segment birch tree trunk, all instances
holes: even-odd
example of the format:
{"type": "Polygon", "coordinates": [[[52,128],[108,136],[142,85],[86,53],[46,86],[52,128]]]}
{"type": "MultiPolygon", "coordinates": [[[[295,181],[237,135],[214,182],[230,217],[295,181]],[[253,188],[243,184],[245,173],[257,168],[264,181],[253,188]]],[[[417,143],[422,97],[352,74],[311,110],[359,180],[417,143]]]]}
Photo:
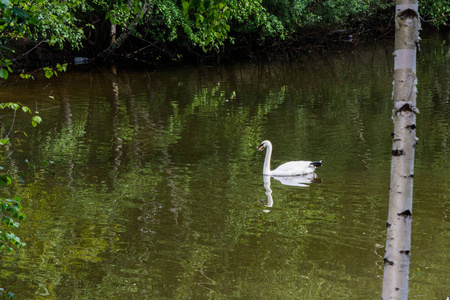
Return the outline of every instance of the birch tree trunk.
{"type": "Polygon", "coordinates": [[[393,96],[394,106],[392,117],[394,122],[391,168],[391,175],[389,195],[389,206],[386,245],[384,261],[384,273],[382,299],[408,299],[408,290],[411,238],[412,204],[414,168],[414,154],[417,141],[416,134],[416,115],[419,111],[416,107],[417,80],[416,73],[416,54],[418,46],[420,25],[417,0],[396,0],[396,7],[395,24],[396,28],[395,39],[393,96]]]}
{"type": "Polygon", "coordinates": [[[110,44],[113,44],[115,42],[116,38],[117,28],[116,24],[111,24],[110,31],[110,38],[111,36],[110,44]]]}

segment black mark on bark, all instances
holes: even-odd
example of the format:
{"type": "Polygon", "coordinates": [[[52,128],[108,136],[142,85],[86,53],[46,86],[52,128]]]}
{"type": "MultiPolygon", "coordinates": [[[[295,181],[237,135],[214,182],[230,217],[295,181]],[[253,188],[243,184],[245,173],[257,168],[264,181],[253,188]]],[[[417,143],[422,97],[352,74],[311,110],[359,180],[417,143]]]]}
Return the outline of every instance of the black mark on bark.
{"type": "Polygon", "coordinates": [[[390,266],[394,265],[394,262],[392,261],[390,261],[386,258],[384,258],[384,263],[387,264],[392,265],[390,266]]]}
{"type": "Polygon", "coordinates": [[[405,154],[405,152],[403,150],[399,149],[396,149],[392,150],[392,156],[400,156],[405,154]]]}
{"type": "Polygon", "coordinates": [[[403,254],[410,255],[410,250],[401,250],[400,253],[403,254]]]}
{"type": "Polygon", "coordinates": [[[398,216],[402,216],[406,218],[406,217],[410,217],[412,216],[412,212],[410,210],[406,210],[402,212],[397,214],[398,216]]]}
{"type": "Polygon", "coordinates": [[[395,115],[396,115],[400,112],[412,112],[414,111],[409,103],[405,103],[402,107],[395,111],[395,115]]]}
{"type": "Polygon", "coordinates": [[[416,18],[418,17],[417,12],[413,11],[415,10],[409,9],[407,9],[402,12],[398,14],[398,18],[399,17],[403,19],[410,18],[416,18]]]}

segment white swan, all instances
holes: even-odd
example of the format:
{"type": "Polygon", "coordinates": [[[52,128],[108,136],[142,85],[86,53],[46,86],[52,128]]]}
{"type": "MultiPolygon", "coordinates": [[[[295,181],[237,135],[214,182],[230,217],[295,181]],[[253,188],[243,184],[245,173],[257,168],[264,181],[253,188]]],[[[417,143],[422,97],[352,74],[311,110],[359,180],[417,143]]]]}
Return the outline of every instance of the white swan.
{"type": "Polygon", "coordinates": [[[322,166],[322,161],[293,161],[285,163],[281,165],[273,171],[270,170],[270,163],[272,151],[272,145],[270,141],[266,140],[261,143],[261,144],[258,150],[261,151],[265,148],[267,149],[264,164],[263,171],[263,175],[276,176],[296,176],[308,174],[313,173],[316,167],[322,166]]]}

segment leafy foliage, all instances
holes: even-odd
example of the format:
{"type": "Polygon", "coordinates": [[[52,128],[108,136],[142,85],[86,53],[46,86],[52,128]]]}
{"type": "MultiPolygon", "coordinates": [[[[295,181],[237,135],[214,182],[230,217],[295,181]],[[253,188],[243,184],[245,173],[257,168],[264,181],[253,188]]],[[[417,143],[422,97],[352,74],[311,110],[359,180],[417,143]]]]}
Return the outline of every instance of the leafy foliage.
{"type": "MultiPolygon", "coordinates": [[[[13,111],[13,124],[10,126],[13,126],[17,111],[21,110],[26,113],[32,113],[31,109],[28,107],[20,103],[12,102],[9,102],[5,103],[0,103],[0,109],[4,110],[5,109],[9,109],[13,111]]],[[[0,137],[0,145],[4,145],[10,143],[10,136],[13,128],[11,127],[10,131],[4,135],[2,134],[0,137]]],[[[42,122],[42,120],[40,116],[38,111],[36,111],[32,118],[31,122],[33,127],[35,127],[42,122]]]]}
{"type": "Polygon", "coordinates": [[[215,49],[216,51],[228,41],[233,44],[237,38],[242,41],[249,37],[264,43],[268,38],[277,39],[284,39],[288,35],[297,33],[307,26],[314,26],[332,28],[337,25],[346,26],[350,20],[362,20],[372,17],[393,4],[392,1],[383,0],[345,1],[326,0],[322,1],[306,0],[297,1],[289,0],[266,0],[244,1],[222,0],[184,0],[180,2],[172,0],[140,1],[115,1],[96,0],[91,3],[96,6],[96,11],[103,10],[105,18],[112,23],[126,28],[128,20],[133,19],[145,2],[151,6],[146,15],[141,17],[142,27],[136,30],[135,34],[149,38],[153,42],[175,42],[178,48],[187,48],[193,50],[193,47],[199,47],[205,52],[215,49]]]}
{"type": "Polygon", "coordinates": [[[422,8],[420,11],[422,17],[427,21],[431,23],[436,26],[443,25],[447,24],[450,14],[450,1],[448,0],[439,1],[429,0],[419,0],[419,7],[422,8]]]}
{"type": "Polygon", "coordinates": [[[217,47],[222,44],[230,30],[229,22],[231,14],[231,7],[227,5],[224,1],[218,0],[209,0],[205,1],[197,0],[182,1],[183,11],[183,15],[188,22],[184,24],[189,26],[185,26],[185,31],[193,42],[205,49],[212,44],[217,47]]]}
{"type": "MultiPolygon", "coordinates": [[[[23,221],[25,217],[25,214],[21,213],[22,205],[20,204],[21,198],[16,196],[11,199],[4,198],[0,198],[0,215],[3,226],[10,229],[19,227],[19,221],[23,221]]],[[[23,247],[26,243],[21,242],[20,238],[10,231],[0,230],[0,252],[6,251],[10,252],[13,250],[12,246],[23,247]]],[[[32,113],[30,108],[19,103],[11,102],[0,103],[0,110],[11,109],[14,113],[13,120],[14,121],[17,111],[20,110],[26,113],[32,113]]],[[[0,174],[0,186],[7,186],[13,184],[13,176],[10,174],[0,174]]],[[[13,122],[10,131],[5,135],[0,137],[0,145],[5,145],[10,143],[10,137],[14,124],[13,122]]],[[[42,120],[37,111],[31,120],[33,127],[42,122],[42,120]]]]}
{"type": "MultiPolygon", "coordinates": [[[[4,226],[8,228],[16,228],[20,225],[18,221],[23,221],[26,215],[20,212],[22,208],[21,203],[20,205],[21,198],[16,196],[12,199],[6,199],[0,198],[0,214],[1,220],[4,226]]],[[[21,247],[25,246],[25,243],[21,242],[19,237],[12,232],[0,231],[0,251],[5,251],[12,252],[12,246],[21,247]]],[[[2,175],[0,178],[0,185],[7,185],[6,181],[10,181],[10,175],[2,175]],[[3,178],[6,177],[6,179],[3,178]]]]}
{"type": "MultiPolygon", "coordinates": [[[[12,71],[13,60],[5,55],[14,55],[14,51],[7,45],[10,40],[25,38],[36,40],[40,39],[45,41],[50,45],[57,45],[62,49],[67,44],[75,48],[80,48],[82,39],[84,38],[84,31],[76,24],[78,21],[74,14],[76,10],[86,11],[87,7],[83,1],[74,0],[66,1],[45,1],[41,0],[30,2],[24,2],[16,0],[2,0],[0,3],[0,9],[2,13],[0,15],[0,78],[7,79],[12,71]]],[[[45,70],[46,77],[57,74],[51,70],[45,70]]]]}
{"type": "Polygon", "coordinates": [[[129,27],[130,23],[133,19],[137,18],[142,21],[144,18],[144,14],[145,12],[141,10],[145,4],[145,1],[93,1],[100,5],[104,8],[107,8],[106,11],[105,19],[109,20],[111,24],[115,24],[127,28],[129,27]]]}
{"type": "MultiPolygon", "coordinates": [[[[21,241],[20,237],[14,234],[11,230],[20,226],[20,222],[25,219],[25,214],[21,212],[22,207],[21,202],[21,198],[17,196],[10,198],[0,198],[0,216],[1,220],[0,231],[0,253],[13,251],[13,247],[20,248],[25,246],[26,244],[21,241]]],[[[0,145],[8,145],[11,141],[10,136],[12,132],[17,111],[21,111],[25,113],[32,113],[30,108],[19,103],[11,102],[0,103],[0,110],[10,109],[14,112],[12,125],[8,133],[0,137],[0,145]]],[[[0,174],[0,187],[10,186],[13,182],[13,176],[10,174],[0,174]]],[[[0,288],[0,296],[5,296],[10,299],[15,299],[15,294],[10,291],[6,291],[2,288],[0,288]]],[[[43,121],[36,111],[36,114],[32,116],[32,124],[34,127],[43,121]]]]}
{"type": "Polygon", "coordinates": [[[332,27],[336,25],[345,26],[351,20],[356,20],[361,21],[366,19],[390,6],[393,6],[394,2],[381,0],[352,0],[348,1],[344,0],[326,0],[322,1],[306,0],[301,1],[285,0],[265,0],[264,5],[270,13],[274,15],[290,30],[295,30],[307,26],[332,27]]]}
{"type": "MultiPolygon", "coordinates": [[[[92,24],[103,24],[105,19],[111,25],[119,26],[119,30],[130,30],[132,34],[153,43],[165,44],[170,43],[178,50],[185,49],[193,50],[200,49],[206,52],[212,50],[217,51],[227,43],[243,42],[254,40],[263,43],[267,41],[282,40],[289,36],[299,36],[305,28],[317,27],[328,30],[343,29],[357,22],[363,22],[371,19],[386,20],[385,13],[393,13],[388,9],[394,6],[394,1],[382,0],[297,0],[243,0],[239,1],[229,0],[154,0],[97,0],[83,1],[79,0],[51,1],[38,0],[30,2],[15,0],[1,0],[0,7],[4,12],[0,15],[0,51],[7,51],[6,43],[9,39],[26,38],[37,40],[44,40],[51,45],[56,45],[62,48],[68,45],[80,49],[90,44],[82,42],[86,39],[85,33],[91,35],[96,29],[94,45],[98,41],[99,35],[109,35],[110,31],[100,25],[98,29],[92,24]]],[[[447,21],[450,10],[450,0],[440,1],[420,0],[421,14],[435,25],[443,24],[447,21]]],[[[12,62],[0,56],[0,78],[8,79],[12,62]]]]}
{"type": "Polygon", "coordinates": [[[40,0],[29,2],[25,2],[17,0],[4,0],[0,2],[3,13],[0,19],[0,36],[4,43],[8,39],[14,39],[27,37],[33,39],[44,39],[51,45],[58,45],[62,48],[64,43],[68,43],[73,47],[79,47],[84,36],[83,30],[78,27],[75,12],[78,10],[86,12],[87,7],[84,2],[79,0],[59,1],[48,1],[40,0]]]}
{"type": "Polygon", "coordinates": [[[284,27],[276,18],[268,14],[261,1],[241,1],[219,0],[202,1],[196,0],[181,1],[181,8],[175,1],[167,0],[160,0],[155,2],[152,17],[147,32],[152,38],[163,42],[176,40],[183,41],[188,48],[191,45],[200,47],[206,52],[212,49],[219,49],[228,39],[232,44],[235,39],[231,32],[240,33],[252,34],[256,33],[262,36],[275,36],[284,37],[284,27]]]}
{"type": "Polygon", "coordinates": [[[1,68],[0,69],[0,78],[7,79],[8,79],[9,75],[9,73],[13,73],[12,72],[11,66],[12,64],[11,60],[7,59],[3,59],[3,60],[0,59],[1,68]]]}

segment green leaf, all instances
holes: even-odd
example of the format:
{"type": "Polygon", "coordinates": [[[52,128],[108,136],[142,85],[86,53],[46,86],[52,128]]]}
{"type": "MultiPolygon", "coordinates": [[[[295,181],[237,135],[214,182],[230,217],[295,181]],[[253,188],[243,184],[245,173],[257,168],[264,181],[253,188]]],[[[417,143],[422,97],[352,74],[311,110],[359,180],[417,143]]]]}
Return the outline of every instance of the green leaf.
{"type": "Polygon", "coordinates": [[[186,18],[188,17],[189,7],[189,2],[187,1],[183,1],[182,4],[183,10],[183,14],[186,18]]]}
{"type": "Polygon", "coordinates": [[[42,118],[39,116],[33,116],[32,119],[32,126],[35,127],[42,122],[42,118]]]}
{"type": "Polygon", "coordinates": [[[9,5],[9,0],[1,0],[0,3],[1,4],[5,7],[8,7],[9,5]]]}
{"type": "Polygon", "coordinates": [[[37,17],[33,16],[31,16],[27,21],[29,24],[36,25],[39,23],[39,19],[37,17]]]}
{"type": "Polygon", "coordinates": [[[4,145],[9,144],[10,140],[9,138],[3,138],[1,139],[0,140],[0,145],[4,145]]]}
{"type": "Polygon", "coordinates": [[[2,68],[0,70],[0,78],[2,78],[6,80],[7,79],[9,75],[8,71],[2,68]]]}
{"type": "Polygon", "coordinates": [[[67,69],[67,65],[69,64],[65,63],[61,65],[59,64],[56,65],[57,70],[61,72],[65,72],[67,69]]]}
{"type": "Polygon", "coordinates": [[[223,15],[226,19],[229,19],[231,12],[231,10],[227,9],[229,10],[224,10],[223,15]]]}
{"type": "Polygon", "coordinates": [[[4,186],[8,185],[12,183],[12,177],[9,175],[0,175],[0,186],[4,186]]]}
{"type": "Polygon", "coordinates": [[[197,17],[197,25],[198,25],[204,22],[204,16],[200,14],[198,14],[197,17]]]}
{"type": "Polygon", "coordinates": [[[12,7],[14,8],[11,8],[12,13],[17,17],[23,21],[29,18],[30,18],[30,16],[26,11],[21,8],[17,7],[12,7]]]}
{"type": "Polygon", "coordinates": [[[47,79],[48,77],[48,79],[52,77],[54,73],[52,69],[48,68],[45,68],[45,75],[47,79]]]}
{"type": "Polygon", "coordinates": [[[29,78],[34,79],[34,77],[30,74],[20,74],[20,77],[23,79],[31,79],[29,78]]]}

